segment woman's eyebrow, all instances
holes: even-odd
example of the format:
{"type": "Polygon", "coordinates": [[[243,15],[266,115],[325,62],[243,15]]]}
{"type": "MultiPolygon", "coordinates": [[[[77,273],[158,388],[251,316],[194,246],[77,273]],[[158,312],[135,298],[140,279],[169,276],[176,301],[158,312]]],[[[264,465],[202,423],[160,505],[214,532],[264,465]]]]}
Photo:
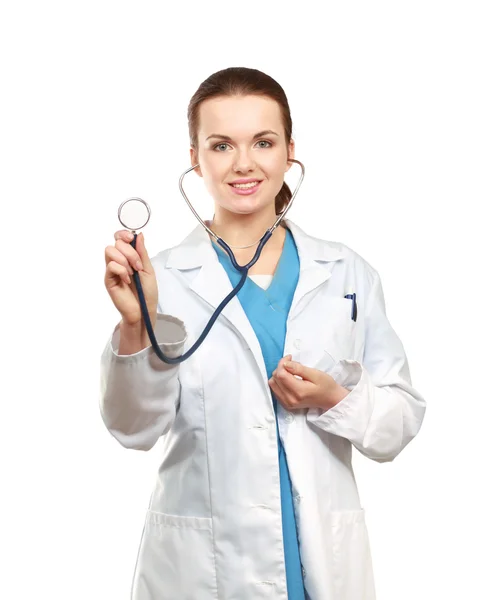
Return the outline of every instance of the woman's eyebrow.
{"type": "MultiPolygon", "coordinates": [[[[259,132],[253,136],[253,140],[263,136],[272,135],[279,136],[279,134],[271,130],[264,130],[260,132],[259,132]]],[[[227,141],[231,141],[231,137],[221,134],[212,134],[206,138],[206,142],[207,141],[212,138],[222,139],[223,140],[227,141]]]]}

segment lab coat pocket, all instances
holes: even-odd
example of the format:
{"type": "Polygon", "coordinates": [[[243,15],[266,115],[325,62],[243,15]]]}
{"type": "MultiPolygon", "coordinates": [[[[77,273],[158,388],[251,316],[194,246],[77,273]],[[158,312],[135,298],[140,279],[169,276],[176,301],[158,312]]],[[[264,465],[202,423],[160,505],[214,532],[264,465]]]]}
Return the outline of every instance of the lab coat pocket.
{"type": "Polygon", "coordinates": [[[332,582],[333,587],[331,597],[338,598],[342,600],[375,600],[375,591],[369,539],[365,519],[365,513],[363,509],[356,510],[334,511],[331,517],[331,534],[332,554],[331,558],[332,582]]]}
{"type": "Polygon", "coordinates": [[[213,543],[212,518],[176,516],[148,510],[141,542],[134,581],[132,599],[139,600],[212,600],[218,598],[217,592],[213,543]]]}
{"type": "Polygon", "coordinates": [[[340,297],[336,297],[328,300],[328,312],[325,323],[326,335],[324,349],[334,361],[347,358],[352,358],[355,351],[355,344],[357,332],[357,322],[352,319],[352,300],[340,297]]]}

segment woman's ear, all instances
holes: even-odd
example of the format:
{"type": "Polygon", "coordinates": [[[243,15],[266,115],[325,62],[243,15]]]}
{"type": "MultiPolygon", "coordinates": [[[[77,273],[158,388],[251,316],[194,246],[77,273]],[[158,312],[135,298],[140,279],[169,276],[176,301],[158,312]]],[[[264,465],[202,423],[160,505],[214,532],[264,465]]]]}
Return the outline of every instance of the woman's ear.
{"type": "MultiPolygon", "coordinates": [[[[288,147],[288,159],[294,159],[295,157],[295,143],[293,139],[291,139],[289,144],[288,147]]],[[[294,163],[288,162],[287,165],[286,172],[290,169],[293,164],[294,163]]]]}
{"type": "MultiPolygon", "coordinates": [[[[190,150],[191,166],[194,166],[198,164],[198,156],[197,151],[193,148],[191,146],[190,150]]],[[[198,176],[202,177],[201,169],[199,167],[194,170],[198,176]]]]}

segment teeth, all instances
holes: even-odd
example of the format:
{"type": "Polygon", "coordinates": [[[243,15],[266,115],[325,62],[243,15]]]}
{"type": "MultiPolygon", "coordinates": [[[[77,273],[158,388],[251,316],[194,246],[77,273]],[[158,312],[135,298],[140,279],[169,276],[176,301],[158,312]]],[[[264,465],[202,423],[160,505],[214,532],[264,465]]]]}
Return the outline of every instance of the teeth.
{"type": "Polygon", "coordinates": [[[249,188],[255,187],[260,182],[250,182],[252,183],[238,184],[233,184],[232,183],[233,187],[240,188],[244,189],[249,188]]]}

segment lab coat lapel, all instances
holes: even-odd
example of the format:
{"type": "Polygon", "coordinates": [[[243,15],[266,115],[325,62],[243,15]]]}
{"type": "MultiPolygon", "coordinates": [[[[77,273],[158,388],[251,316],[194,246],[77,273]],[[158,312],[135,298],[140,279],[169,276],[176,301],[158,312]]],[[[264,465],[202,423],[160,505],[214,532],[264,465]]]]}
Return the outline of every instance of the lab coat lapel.
{"type": "Polygon", "coordinates": [[[304,309],[313,296],[310,293],[328,280],[331,276],[334,262],[343,258],[343,254],[336,243],[321,240],[308,235],[299,227],[290,220],[285,220],[287,226],[290,230],[295,241],[300,261],[300,271],[299,278],[288,317],[289,320],[296,318],[304,309]]]}
{"type": "MultiPolygon", "coordinates": [[[[190,288],[203,300],[210,304],[214,311],[224,299],[233,289],[229,278],[224,268],[218,261],[218,256],[216,261],[210,260],[204,263],[190,284],[190,288]]],[[[242,339],[246,346],[250,348],[266,381],[266,370],[259,342],[239,300],[236,295],[224,308],[219,318],[227,323],[242,339]]]]}
{"type": "MultiPolygon", "coordinates": [[[[200,224],[179,244],[170,250],[166,261],[165,268],[176,268],[187,280],[190,288],[203,301],[209,304],[213,312],[233,289],[229,278],[224,268],[220,263],[216,252],[212,245],[210,236],[200,224]]],[[[265,380],[267,380],[266,369],[259,342],[239,300],[236,295],[224,308],[218,319],[233,329],[235,333],[239,335],[246,347],[250,349],[265,380]]]]}

